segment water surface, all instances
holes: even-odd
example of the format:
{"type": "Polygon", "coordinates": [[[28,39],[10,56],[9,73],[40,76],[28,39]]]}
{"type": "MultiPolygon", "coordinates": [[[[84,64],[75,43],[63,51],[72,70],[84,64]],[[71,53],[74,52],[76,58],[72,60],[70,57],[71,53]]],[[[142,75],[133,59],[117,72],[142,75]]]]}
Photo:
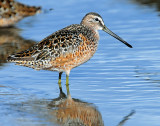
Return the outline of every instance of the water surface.
{"type": "MultiPolygon", "coordinates": [[[[160,22],[159,24],[160,18],[156,6],[149,6],[140,2],[135,2],[135,0],[107,0],[97,1],[93,0],[85,1],[87,0],[76,1],[72,0],[66,1],[61,0],[57,1],[44,0],[37,0],[33,1],[27,0],[18,0],[21,2],[32,5],[42,6],[43,10],[41,14],[26,18],[16,24],[15,28],[5,29],[0,29],[0,84],[0,125],[5,126],[25,126],[29,125],[31,126],[58,125],[56,121],[51,118],[55,118],[52,111],[56,108],[48,108],[48,105],[58,97],[60,92],[57,84],[58,78],[58,73],[49,71],[36,71],[32,69],[15,65],[12,63],[6,63],[6,57],[10,54],[24,49],[39,41],[48,35],[68,25],[79,23],[84,15],[89,12],[93,11],[98,13],[102,16],[106,26],[116,33],[133,46],[132,50],[102,31],[100,31],[100,40],[98,50],[91,60],[84,64],[72,70],[70,76],[70,92],[72,97],[81,101],[80,104],[84,102],[86,103],[84,108],[89,106],[91,109],[95,109],[96,113],[100,114],[105,126],[115,126],[119,125],[130,126],[159,126],[160,112],[159,106],[160,106],[160,55],[160,22]],[[3,34],[5,30],[8,34],[3,34]]],[[[66,93],[65,84],[65,74],[62,75],[62,82],[63,92],[66,93]]]]}

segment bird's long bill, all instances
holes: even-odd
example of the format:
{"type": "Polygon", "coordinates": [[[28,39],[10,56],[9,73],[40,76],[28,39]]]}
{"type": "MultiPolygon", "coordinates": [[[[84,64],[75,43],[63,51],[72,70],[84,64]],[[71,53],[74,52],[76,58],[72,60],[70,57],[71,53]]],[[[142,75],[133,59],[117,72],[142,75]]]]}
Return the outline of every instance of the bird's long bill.
{"type": "Polygon", "coordinates": [[[132,48],[132,46],[125,41],[117,35],[110,30],[105,26],[104,25],[103,31],[104,31],[110,35],[117,39],[129,47],[132,48]]]}

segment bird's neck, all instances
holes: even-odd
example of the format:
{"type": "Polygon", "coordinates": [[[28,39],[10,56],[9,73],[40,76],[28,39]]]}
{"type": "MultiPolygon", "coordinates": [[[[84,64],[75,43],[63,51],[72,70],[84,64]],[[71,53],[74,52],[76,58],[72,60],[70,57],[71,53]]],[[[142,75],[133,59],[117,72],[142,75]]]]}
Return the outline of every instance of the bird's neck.
{"type": "Polygon", "coordinates": [[[92,38],[96,39],[97,43],[99,40],[99,33],[97,29],[96,29],[91,25],[86,25],[82,23],[80,24],[82,25],[88,29],[92,32],[92,38]]]}

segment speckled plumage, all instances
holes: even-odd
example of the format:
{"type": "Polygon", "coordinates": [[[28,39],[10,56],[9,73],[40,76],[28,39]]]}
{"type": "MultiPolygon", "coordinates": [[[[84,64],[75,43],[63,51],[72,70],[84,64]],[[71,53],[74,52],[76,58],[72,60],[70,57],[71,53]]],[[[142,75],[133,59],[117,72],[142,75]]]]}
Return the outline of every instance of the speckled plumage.
{"type": "Polygon", "coordinates": [[[31,16],[35,14],[40,12],[41,8],[39,7],[25,5],[20,3],[13,0],[0,0],[0,27],[10,26],[14,24],[18,21],[22,19],[27,16],[31,16]]]}
{"type": "Polygon", "coordinates": [[[68,84],[68,77],[70,72],[73,68],[78,66],[89,60],[93,55],[96,52],[98,44],[99,36],[98,30],[103,30],[112,36],[119,40],[125,44],[130,47],[133,47],[130,45],[118,36],[111,31],[105,26],[102,18],[99,14],[91,12],[85,15],[80,24],[74,24],[60,30],[52,34],[44,39],[34,46],[27,50],[8,57],[8,60],[12,62],[16,62],[18,64],[16,65],[21,65],[33,68],[39,70],[43,69],[45,70],[58,71],[59,73],[59,82],[61,82],[61,76],[62,72],[65,72],[67,76],[66,81],[67,79],[66,83],[68,84]]]}
{"type": "Polygon", "coordinates": [[[30,67],[38,70],[42,69],[55,70],[62,71],[62,72],[75,67],[85,62],[91,58],[97,49],[98,39],[93,36],[97,35],[91,30],[87,27],[83,25],[74,24],[67,27],[54,33],[26,51],[21,52],[11,56],[8,60],[16,62],[18,65],[22,65],[30,67]]]}

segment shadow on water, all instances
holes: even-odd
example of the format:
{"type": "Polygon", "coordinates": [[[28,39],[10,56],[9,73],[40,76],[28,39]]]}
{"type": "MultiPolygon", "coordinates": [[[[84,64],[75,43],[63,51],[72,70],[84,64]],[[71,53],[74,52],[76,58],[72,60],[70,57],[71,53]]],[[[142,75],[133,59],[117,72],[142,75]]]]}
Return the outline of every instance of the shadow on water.
{"type": "Polygon", "coordinates": [[[141,5],[145,5],[153,7],[155,7],[157,11],[160,11],[160,1],[158,0],[132,0],[132,1],[141,5]]]}
{"type": "Polygon", "coordinates": [[[34,45],[35,43],[35,41],[29,40],[27,40],[20,36],[19,34],[21,30],[17,28],[13,27],[8,27],[10,28],[0,28],[0,66],[4,65],[2,64],[7,62],[6,60],[9,55],[20,51],[25,50],[34,45]]]}

